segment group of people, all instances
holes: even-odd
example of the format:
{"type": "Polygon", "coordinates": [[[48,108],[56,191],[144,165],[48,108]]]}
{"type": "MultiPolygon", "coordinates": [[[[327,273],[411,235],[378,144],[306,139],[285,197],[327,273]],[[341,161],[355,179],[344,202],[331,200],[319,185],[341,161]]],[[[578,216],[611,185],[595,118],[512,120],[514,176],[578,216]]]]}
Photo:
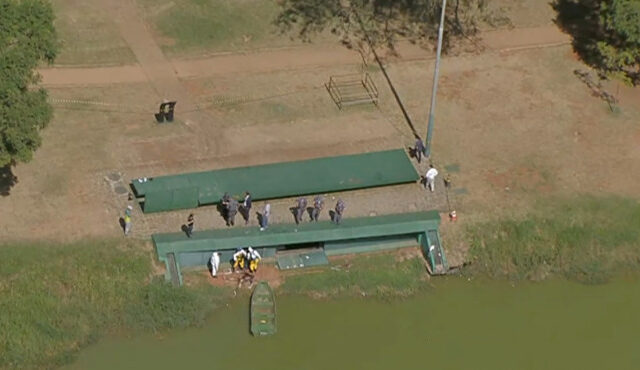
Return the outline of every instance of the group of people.
{"type": "MultiPolygon", "coordinates": [[[[230,263],[232,267],[232,272],[241,271],[247,271],[252,274],[257,272],[258,266],[261,259],[262,258],[259,252],[251,247],[245,248],[238,248],[232,256],[230,263]]],[[[210,259],[210,264],[212,277],[217,278],[220,265],[220,253],[216,251],[212,255],[210,259]]]]}
{"type": "MultiPolygon", "coordinates": [[[[237,213],[241,212],[246,225],[249,223],[252,200],[251,194],[247,191],[241,204],[227,193],[224,194],[221,200],[221,204],[223,208],[223,215],[227,226],[234,226],[237,213]]],[[[313,207],[309,208],[310,216],[310,221],[317,222],[324,207],[324,196],[318,195],[313,198],[313,207]]],[[[303,221],[305,211],[307,210],[307,200],[304,196],[297,200],[295,211],[295,222],[298,224],[303,221]]],[[[346,207],[345,203],[342,199],[338,199],[334,209],[332,221],[338,225],[341,223],[343,214],[346,207]]],[[[271,215],[271,205],[266,203],[262,212],[259,217],[260,231],[267,229],[269,224],[269,219],[271,215]]],[[[126,208],[123,220],[122,218],[125,237],[129,234],[132,225],[131,218],[132,206],[130,205],[126,208]]],[[[183,230],[189,238],[193,235],[195,224],[195,217],[193,213],[189,213],[186,223],[183,227],[183,230]]]]}
{"type": "Polygon", "coordinates": [[[251,247],[245,248],[238,248],[233,255],[231,260],[232,266],[232,271],[235,272],[238,270],[247,270],[251,273],[255,273],[258,269],[258,265],[261,259],[259,252],[251,247]]]}
{"type": "MultiPolygon", "coordinates": [[[[222,213],[227,226],[235,226],[235,218],[238,212],[242,214],[246,226],[249,222],[251,209],[252,207],[252,197],[250,192],[246,191],[242,203],[240,203],[235,199],[225,192],[221,199],[222,213]]],[[[310,221],[317,222],[324,207],[324,196],[318,195],[313,198],[313,207],[310,208],[310,221]]],[[[303,221],[304,215],[308,205],[306,197],[300,197],[297,201],[294,213],[296,225],[303,221]]],[[[268,228],[271,211],[271,205],[266,203],[261,214],[259,216],[260,232],[268,228]]],[[[334,215],[332,219],[336,224],[340,224],[346,207],[343,200],[339,199],[336,204],[334,215]]],[[[187,221],[187,235],[190,236],[193,231],[193,214],[190,214],[187,221]]]]}
{"type": "MultiPolygon", "coordinates": [[[[314,197],[313,203],[313,207],[310,208],[310,221],[314,222],[318,222],[321,212],[324,207],[324,198],[321,194],[314,197]]],[[[303,221],[305,211],[307,210],[307,200],[304,196],[297,199],[297,204],[295,208],[295,219],[296,225],[303,221]]],[[[334,210],[335,210],[332,220],[334,223],[339,224],[341,223],[343,213],[345,209],[345,204],[342,199],[338,199],[334,210]]]]}
{"type": "Polygon", "coordinates": [[[250,212],[252,205],[252,199],[251,194],[247,191],[244,196],[244,200],[241,206],[238,201],[225,192],[221,200],[221,204],[223,208],[223,216],[225,219],[227,226],[235,226],[235,218],[238,212],[241,212],[245,221],[245,225],[249,223],[250,212]]]}

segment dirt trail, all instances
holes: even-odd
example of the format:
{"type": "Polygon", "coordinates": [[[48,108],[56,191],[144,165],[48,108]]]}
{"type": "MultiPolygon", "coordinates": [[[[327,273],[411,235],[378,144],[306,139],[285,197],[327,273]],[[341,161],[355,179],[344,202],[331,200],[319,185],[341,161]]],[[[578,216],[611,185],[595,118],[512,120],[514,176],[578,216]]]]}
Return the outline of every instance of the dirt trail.
{"type": "MultiPolygon", "coordinates": [[[[216,129],[210,123],[215,120],[209,112],[199,109],[196,99],[189,92],[180,81],[172,63],[166,57],[155,41],[136,5],[133,0],[113,0],[102,3],[105,11],[115,19],[121,35],[133,52],[139,64],[139,73],[135,77],[137,83],[143,75],[152,85],[158,94],[158,104],[164,99],[178,101],[179,109],[185,113],[183,117],[188,126],[197,126],[204,131],[216,129]]],[[[112,82],[116,80],[123,81],[122,68],[129,68],[125,71],[130,75],[134,74],[130,66],[103,69],[96,73],[102,80],[107,79],[112,82]]],[[[206,152],[210,154],[218,154],[219,143],[222,139],[221,135],[213,135],[207,142],[203,142],[206,152]]],[[[87,85],[87,81],[82,82],[81,78],[75,79],[72,71],[63,69],[67,78],[64,84],[72,84],[76,82],[87,85]]],[[[94,75],[80,70],[77,77],[89,77],[94,75]]]]}
{"type": "MultiPolygon", "coordinates": [[[[248,53],[226,53],[199,60],[182,60],[170,61],[166,59],[146,28],[142,19],[137,15],[135,5],[129,0],[118,0],[106,5],[118,16],[121,33],[138,59],[139,65],[129,66],[89,68],[52,68],[40,70],[44,85],[88,85],[151,81],[159,93],[169,96],[180,96],[187,94],[177,78],[204,77],[238,72],[254,73],[346,64],[357,64],[362,61],[358,52],[347,49],[341,45],[327,46],[314,45],[280,49],[264,50],[248,53]]],[[[482,44],[488,51],[504,51],[570,44],[570,37],[553,25],[532,28],[504,29],[482,33],[482,44]]],[[[433,58],[432,53],[409,43],[403,43],[398,46],[398,51],[402,59],[409,60],[433,58]]]]}

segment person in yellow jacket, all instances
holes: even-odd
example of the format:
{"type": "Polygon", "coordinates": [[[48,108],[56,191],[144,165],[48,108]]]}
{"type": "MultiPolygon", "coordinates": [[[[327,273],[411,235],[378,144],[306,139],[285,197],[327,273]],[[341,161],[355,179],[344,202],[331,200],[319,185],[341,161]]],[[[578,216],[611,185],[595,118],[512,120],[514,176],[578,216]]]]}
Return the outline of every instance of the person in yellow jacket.
{"type": "Polygon", "coordinates": [[[124,223],[124,235],[127,236],[130,232],[132,225],[131,216],[131,212],[133,208],[130,204],[125,211],[125,214],[123,219],[124,223]]]}
{"type": "Polygon", "coordinates": [[[247,259],[247,252],[243,249],[238,248],[236,251],[233,255],[232,259],[233,263],[232,267],[234,272],[235,272],[237,268],[244,269],[245,267],[245,263],[247,259]]]}
{"type": "Polygon", "coordinates": [[[250,247],[248,248],[249,264],[249,268],[250,272],[254,273],[257,271],[258,265],[261,259],[261,256],[258,251],[254,250],[254,249],[250,247]]]}

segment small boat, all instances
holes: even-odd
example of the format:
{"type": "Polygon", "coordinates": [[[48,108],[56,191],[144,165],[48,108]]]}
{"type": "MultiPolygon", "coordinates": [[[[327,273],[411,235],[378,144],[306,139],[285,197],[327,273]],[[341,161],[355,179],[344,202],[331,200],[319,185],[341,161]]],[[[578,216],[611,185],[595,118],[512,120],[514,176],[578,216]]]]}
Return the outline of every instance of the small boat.
{"type": "Polygon", "coordinates": [[[251,319],[251,333],[255,336],[271,335],[276,333],[276,312],[275,297],[272,289],[266,281],[260,281],[254,289],[251,298],[251,305],[250,309],[251,319]]]}

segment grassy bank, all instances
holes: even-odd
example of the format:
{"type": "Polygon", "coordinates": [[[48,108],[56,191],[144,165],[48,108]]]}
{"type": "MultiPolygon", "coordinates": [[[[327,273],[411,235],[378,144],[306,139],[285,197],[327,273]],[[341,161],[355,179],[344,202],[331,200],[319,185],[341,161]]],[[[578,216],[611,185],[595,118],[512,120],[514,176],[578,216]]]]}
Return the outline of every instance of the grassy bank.
{"type": "Polygon", "coordinates": [[[565,277],[569,279],[587,283],[599,283],[607,281],[612,274],[627,270],[636,270],[640,268],[640,204],[636,200],[614,197],[579,197],[569,200],[544,201],[536,211],[521,219],[513,220],[498,220],[475,225],[467,231],[471,246],[470,255],[472,262],[466,273],[482,274],[500,278],[540,280],[552,275],[565,277]]]}
{"type": "Polygon", "coordinates": [[[381,298],[400,298],[412,295],[427,286],[424,280],[426,276],[426,269],[423,258],[418,256],[412,256],[405,259],[399,258],[392,254],[359,255],[350,262],[332,263],[332,266],[323,268],[315,273],[311,273],[287,276],[285,282],[279,287],[279,293],[307,295],[316,298],[332,298],[336,297],[365,296],[381,298]]]}
{"type": "Polygon", "coordinates": [[[117,242],[94,241],[69,245],[1,245],[2,261],[0,267],[0,368],[50,368],[69,362],[77,351],[109,332],[130,330],[138,332],[185,327],[200,323],[215,306],[216,301],[224,298],[225,292],[209,286],[201,286],[176,289],[158,280],[149,281],[152,267],[150,256],[139,244],[117,242]]]}
{"type": "Polygon", "coordinates": [[[162,36],[159,41],[165,51],[171,54],[183,56],[185,52],[230,51],[247,48],[270,46],[283,46],[291,43],[288,37],[280,35],[277,28],[273,22],[280,10],[276,2],[269,0],[243,0],[239,1],[217,0],[143,0],[139,2],[144,8],[148,19],[157,31],[162,36]]]}

